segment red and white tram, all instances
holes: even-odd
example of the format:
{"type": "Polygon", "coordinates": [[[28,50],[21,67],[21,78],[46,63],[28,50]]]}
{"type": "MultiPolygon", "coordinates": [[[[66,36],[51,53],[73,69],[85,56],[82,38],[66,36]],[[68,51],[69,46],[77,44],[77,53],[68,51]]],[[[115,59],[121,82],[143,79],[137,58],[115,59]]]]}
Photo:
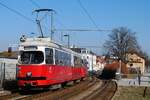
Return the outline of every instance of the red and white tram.
{"type": "Polygon", "coordinates": [[[18,60],[17,75],[18,85],[20,88],[31,87],[42,88],[46,88],[53,85],[60,84],[76,80],[84,78],[87,76],[87,69],[83,62],[81,58],[81,55],[63,46],[58,44],[51,41],[50,38],[24,38],[24,40],[21,40],[21,42],[19,46],[19,53],[18,60]]]}

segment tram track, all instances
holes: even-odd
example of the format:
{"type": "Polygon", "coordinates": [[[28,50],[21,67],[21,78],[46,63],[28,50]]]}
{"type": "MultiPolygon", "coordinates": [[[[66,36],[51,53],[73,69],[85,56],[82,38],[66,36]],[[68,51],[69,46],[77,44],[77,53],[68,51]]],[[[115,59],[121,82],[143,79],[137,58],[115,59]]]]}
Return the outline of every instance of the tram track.
{"type": "Polygon", "coordinates": [[[0,96],[0,100],[44,100],[42,99],[49,100],[111,100],[111,99],[115,93],[117,89],[117,85],[115,81],[102,81],[94,77],[95,78],[89,78],[85,81],[82,81],[78,84],[74,84],[73,86],[69,87],[66,86],[58,90],[42,91],[42,92],[30,94],[31,93],[24,94],[16,93],[6,96],[5,96],[1,98],[0,96]]]}
{"type": "MultiPolygon", "coordinates": [[[[27,93],[23,94],[18,92],[16,93],[11,94],[11,95],[2,96],[1,95],[0,100],[28,100],[33,99],[37,100],[37,98],[40,100],[44,98],[48,98],[49,99],[51,98],[52,100],[54,99],[58,100],[56,99],[63,98],[68,98],[68,94],[67,96],[68,92],[69,94],[74,94],[75,90],[76,92],[78,88],[79,89],[80,87],[85,87],[86,84],[86,86],[90,86],[94,83],[92,81],[96,80],[96,78],[92,79],[88,78],[87,79],[86,81],[82,81],[78,84],[74,84],[73,86],[69,87],[67,87],[67,86],[58,90],[52,91],[43,91],[36,93],[27,93]]],[[[69,96],[70,97],[72,95],[69,95],[69,96]]],[[[84,88],[80,89],[82,90],[84,88]]]]}
{"type": "Polygon", "coordinates": [[[86,97],[85,96],[86,100],[111,100],[112,98],[115,94],[115,92],[116,92],[118,87],[116,82],[114,81],[104,81],[102,86],[96,90],[90,95],[86,97]]]}
{"type": "Polygon", "coordinates": [[[82,91],[82,92],[67,99],[65,100],[111,100],[115,93],[117,89],[117,85],[116,82],[109,80],[107,81],[99,81],[95,82],[95,84],[89,88],[88,88],[84,91],[82,91]]]}
{"type": "Polygon", "coordinates": [[[51,91],[36,95],[22,100],[28,100],[26,99],[30,100],[28,99],[39,100],[45,99],[52,100],[61,100],[59,99],[64,100],[66,100],[70,98],[75,95],[80,94],[78,93],[82,92],[96,83],[97,79],[96,78],[90,79],[89,77],[89,79],[78,84],[76,84],[68,88],[67,87],[63,89],[61,89],[57,91],[51,91]]]}
{"type": "MultiPolygon", "coordinates": [[[[23,94],[18,91],[19,92],[13,93],[9,95],[0,96],[0,100],[18,100],[29,97],[30,96],[31,96],[33,95],[28,93],[28,94],[25,93],[23,94]]],[[[34,94],[35,94],[35,93],[34,92],[34,94]]]]}
{"type": "Polygon", "coordinates": [[[79,88],[71,92],[70,91],[70,95],[63,95],[65,96],[61,97],[61,100],[71,100],[69,99],[73,100],[73,97],[75,97],[79,94],[85,91],[93,86],[98,82],[101,81],[94,77],[93,78],[89,83],[85,84],[84,84],[79,88]]]}

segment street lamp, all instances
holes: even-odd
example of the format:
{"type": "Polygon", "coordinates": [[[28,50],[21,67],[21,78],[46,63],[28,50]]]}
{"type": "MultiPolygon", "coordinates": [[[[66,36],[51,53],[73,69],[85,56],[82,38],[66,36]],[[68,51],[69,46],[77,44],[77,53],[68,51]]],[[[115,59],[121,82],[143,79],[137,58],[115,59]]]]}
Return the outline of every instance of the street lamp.
{"type": "Polygon", "coordinates": [[[70,36],[71,35],[67,34],[63,36],[68,37],[68,49],[70,46],[70,36]]]}

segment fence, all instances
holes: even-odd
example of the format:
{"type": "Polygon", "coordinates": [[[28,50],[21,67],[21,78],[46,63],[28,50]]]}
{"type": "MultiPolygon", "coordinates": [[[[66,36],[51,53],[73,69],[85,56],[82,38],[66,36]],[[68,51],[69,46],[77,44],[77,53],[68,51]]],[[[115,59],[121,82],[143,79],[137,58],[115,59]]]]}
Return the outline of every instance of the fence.
{"type": "Polygon", "coordinates": [[[0,89],[4,88],[3,87],[3,84],[5,80],[10,80],[8,81],[12,80],[16,80],[16,68],[17,60],[16,59],[12,59],[0,58],[0,89]]]}
{"type": "Polygon", "coordinates": [[[0,63],[0,91],[2,88],[4,77],[4,63],[0,63]]]}

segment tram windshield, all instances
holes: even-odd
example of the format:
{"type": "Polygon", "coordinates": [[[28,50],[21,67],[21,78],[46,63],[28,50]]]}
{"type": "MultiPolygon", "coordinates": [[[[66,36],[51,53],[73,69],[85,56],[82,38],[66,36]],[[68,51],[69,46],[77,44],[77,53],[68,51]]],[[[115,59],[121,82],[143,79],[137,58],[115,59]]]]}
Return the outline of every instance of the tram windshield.
{"type": "Polygon", "coordinates": [[[43,52],[39,51],[22,51],[20,52],[20,56],[19,63],[22,64],[39,64],[43,62],[44,61],[44,57],[43,52]]]}

